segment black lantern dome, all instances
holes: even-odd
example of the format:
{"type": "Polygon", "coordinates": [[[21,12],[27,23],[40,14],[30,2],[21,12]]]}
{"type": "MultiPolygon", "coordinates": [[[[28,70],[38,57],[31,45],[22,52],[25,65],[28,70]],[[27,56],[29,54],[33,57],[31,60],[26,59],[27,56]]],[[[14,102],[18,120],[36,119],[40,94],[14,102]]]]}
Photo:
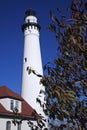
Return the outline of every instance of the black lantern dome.
{"type": "Polygon", "coordinates": [[[25,12],[26,17],[29,16],[36,16],[36,12],[32,9],[31,8],[29,9],[25,12]]]}

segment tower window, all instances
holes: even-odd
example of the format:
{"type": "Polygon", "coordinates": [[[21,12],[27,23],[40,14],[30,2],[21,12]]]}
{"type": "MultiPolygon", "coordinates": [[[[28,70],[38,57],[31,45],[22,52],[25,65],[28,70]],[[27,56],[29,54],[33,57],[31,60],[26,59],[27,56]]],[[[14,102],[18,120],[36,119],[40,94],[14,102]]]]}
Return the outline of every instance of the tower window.
{"type": "Polygon", "coordinates": [[[27,62],[27,58],[24,58],[24,62],[27,62]]]}
{"type": "Polygon", "coordinates": [[[28,24],[30,22],[29,18],[28,20],[28,24]]]}
{"type": "Polygon", "coordinates": [[[28,28],[29,30],[29,25],[28,28]]]}
{"type": "Polygon", "coordinates": [[[14,108],[14,102],[13,98],[10,102],[10,109],[13,110],[14,108]]]}
{"type": "Polygon", "coordinates": [[[34,26],[34,29],[36,29],[36,26],[34,26]]]}
{"type": "Polygon", "coordinates": [[[11,123],[12,122],[8,121],[6,123],[6,130],[11,130],[11,123]]]}

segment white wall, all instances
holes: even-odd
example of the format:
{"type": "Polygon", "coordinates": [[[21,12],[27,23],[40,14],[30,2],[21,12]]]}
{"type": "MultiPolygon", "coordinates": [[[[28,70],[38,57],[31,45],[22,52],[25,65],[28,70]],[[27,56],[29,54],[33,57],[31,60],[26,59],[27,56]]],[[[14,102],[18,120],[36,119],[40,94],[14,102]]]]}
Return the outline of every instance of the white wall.
{"type": "Polygon", "coordinates": [[[5,125],[7,120],[5,119],[0,118],[0,130],[6,130],[6,125],[5,125]]]}
{"type": "MultiPolygon", "coordinates": [[[[0,130],[6,130],[6,123],[7,121],[11,121],[11,130],[17,130],[17,125],[16,123],[16,127],[12,122],[13,119],[6,119],[0,118],[0,130]]],[[[27,123],[27,121],[23,121],[21,125],[21,130],[31,130],[27,123]]]]}
{"type": "MultiPolygon", "coordinates": [[[[4,99],[0,99],[0,103],[3,105],[6,110],[11,111],[13,110],[10,110],[10,101],[12,98],[2,98],[4,99]]],[[[17,112],[21,112],[21,101],[18,100],[19,102],[19,111],[17,112]]],[[[17,100],[14,99],[13,98],[14,101],[14,107],[15,105],[15,101],[17,100]]]]}

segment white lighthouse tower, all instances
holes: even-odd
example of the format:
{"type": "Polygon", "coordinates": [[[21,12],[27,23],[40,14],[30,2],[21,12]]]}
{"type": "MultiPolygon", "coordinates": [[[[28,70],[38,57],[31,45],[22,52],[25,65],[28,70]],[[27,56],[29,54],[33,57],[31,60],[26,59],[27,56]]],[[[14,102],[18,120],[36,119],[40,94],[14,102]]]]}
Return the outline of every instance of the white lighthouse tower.
{"type": "Polygon", "coordinates": [[[33,73],[29,74],[28,73],[28,68],[32,68],[30,69],[35,70],[35,72],[41,75],[43,75],[42,66],[41,56],[40,47],[39,35],[40,29],[40,25],[38,23],[36,16],[35,11],[31,9],[30,9],[25,12],[25,20],[23,25],[22,26],[22,30],[24,33],[24,56],[23,67],[22,84],[22,89],[21,96],[36,110],[39,114],[41,113],[42,115],[43,111],[42,113],[40,105],[36,102],[36,100],[37,98],[41,89],[44,89],[44,87],[40,85],[40,78],[38,77],[34,74],[33,73]]]}

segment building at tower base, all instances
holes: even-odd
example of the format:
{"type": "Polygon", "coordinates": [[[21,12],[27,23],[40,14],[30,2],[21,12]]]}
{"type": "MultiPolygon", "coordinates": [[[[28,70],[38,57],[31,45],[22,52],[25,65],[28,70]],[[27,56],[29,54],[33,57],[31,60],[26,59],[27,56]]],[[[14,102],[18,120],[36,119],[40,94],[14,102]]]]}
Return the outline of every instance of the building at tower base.
{"type": "Polygon", "coordinates": [[[36,112],[34,116],[34,110],[20,95],[16,93],[11,90],[6,86],[1,86],[0,89],[0,130],[31,130],[31,128],[30,128],[28,123],[29,121],[34,123],[35,125],[37,121],[37,120],[41,118],[40,117],[36,112]],[[14,111],[17,109],[19,111],[14,111]]]}

